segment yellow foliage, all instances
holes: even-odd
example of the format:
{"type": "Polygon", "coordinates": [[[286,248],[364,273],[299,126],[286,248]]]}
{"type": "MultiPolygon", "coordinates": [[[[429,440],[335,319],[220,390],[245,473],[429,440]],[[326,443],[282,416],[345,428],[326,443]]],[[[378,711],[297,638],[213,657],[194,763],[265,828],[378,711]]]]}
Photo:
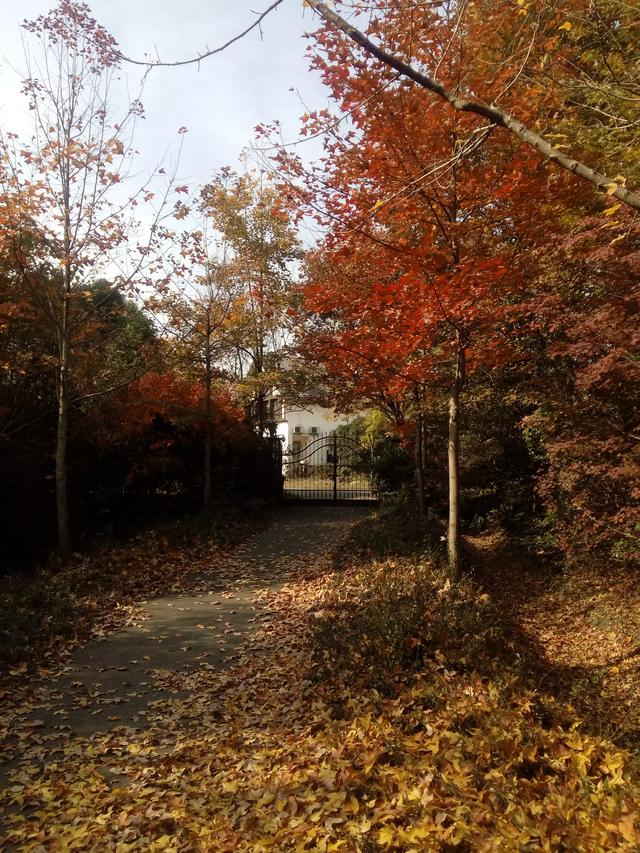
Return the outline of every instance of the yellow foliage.
{"type": "Polygon", "coordinates": [[[328,566],[314,564],[310,579],[304,576],[264,595],[272,620],[266,623],[254,646],[226,673],[203,667],[191,693],[157,702],[149,712],[146,731],[118,729],[92,737],[91,745],[69,734],[58,760],[33,773],[17,772],[1,796],[8,843],[14,849],[128,851],[191,851],[257,853],[261,851],[342,851],[350,853],[371,849],[420,853],[463,845],[474,851],[511,850],[638,850],[637,804],[640,791],[628,772],[626,754],[601,738],[583,732],[578,725],[542,725],[535,712],[541,697],[524,687],[516,676],[504,671],[494,678],[471,671],[456,671],[443,652],[425,661],[420,671],[403,673],[388,696],[361,682],[357,669],[320,681],[310,669],[309,614],[333,606],[328,591],[328,566]],[[126,780],[110,786],[109,777],[126,780]]]}

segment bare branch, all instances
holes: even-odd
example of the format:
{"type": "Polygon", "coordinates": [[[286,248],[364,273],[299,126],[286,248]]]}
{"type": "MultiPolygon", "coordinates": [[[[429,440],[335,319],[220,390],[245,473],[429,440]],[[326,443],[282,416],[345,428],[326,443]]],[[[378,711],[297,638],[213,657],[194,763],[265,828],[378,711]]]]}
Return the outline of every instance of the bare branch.
{"type": "Polygon", "coordinates": [[[162,61],[136,60],[120,54],[121,59],[132,64],[150,67],[170,67],[183,66],[193,64],[199,64],[202,60],[210,57],[225,50],[236,42],[240,40],[254,29],[258,28],[262,36],[261,23],[265,17],[277,8],[284,0],[276,0],[270,6],[261,13],[253,23],[240,33],[230,39],[225,43],[213,49],[209,50],[189,59],[185,60],[166,62],[162,61]]]}

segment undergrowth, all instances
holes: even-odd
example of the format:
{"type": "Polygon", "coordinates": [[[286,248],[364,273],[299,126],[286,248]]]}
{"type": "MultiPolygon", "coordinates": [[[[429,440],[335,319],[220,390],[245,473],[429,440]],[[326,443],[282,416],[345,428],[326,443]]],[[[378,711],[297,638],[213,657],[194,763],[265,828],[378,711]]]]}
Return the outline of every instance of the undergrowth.
{"type": "Polygon", "coordinates": [[[321,673],[345,666],[356,666],[360,679],[387,691],[403,671],[420,666],[426,658],[447,658],[448,665],[461,670],[493,671],[498,657],[517,667],[519,658],[501,625],[491,599],[476,582],[466,576],[452,586],[447,577],[440,527],[434,520],[420,518],[407,500],[401,499],[386,506],[354,527],[334,556],[335,575],[322,616],[316,620],[314,642],[317,669],[321,673]]]}
{"type": "Polygon", "coordinates": [[[323,615],[316,623],[316,646],[320,667],[324,663],[332,668],[341,663],[357,664],[360,674],[378,687],[387,687],[403,668],[418,666],[427,657],[436,658],[445,655],[449,665],[461,669],[491,667],[496,653],[506,651],[507,641],[498,624],[489,597],[468,579],[452,586],[447,580],[445,572],[434,557],[401,557],[368,563],[358,562],[345,569],[337,576],[323,615]]]}
{"type": "Polygon", "coordinates": [[[334,553],[334,563],[337,569],[343,567],[351,562],[355,556],[366,559],[407,556],[443,553],[443,532],[440,521],[429,514],[424,519],[416,512],[414,499],[411,494],[402,492],[386,500],[375,514],[366,517],[351,529],[348,535],[341,543],[334,553]]]}
{"type": "MultiPolygon", "coordinates": [[[[353,695],[370,697],[382,718],[387,709],[387,728],[381,749],[392,766],[404,770],[413,760],[418,778],[429,778],[431,794],[441,785],[451,798],[443,833],[448,841],[429,849],[452,850],[493,849],[492,844],[515,850],[635,850],[638,839],[635,805],[640,794],[640,769],[633,756],[581,725],[572,703],[561,693],[546,691],[528,665],[519,643],[501,617],[500,604],[474,578],[466,577],[454,585],[448,581],[437,533],[411,519],[408,530],[402,507],[395,507],[365,521],[340,549],[331,585],[316,616],[313,639],[315,676],[321,689],[333,690],[333,718],[367,720],[353,695]],[[477,804],[468,811],[460,805],[467,796],[477,804]],[[416,742],[428,744],[414,756],[416,742]]],[[[394,810],[395,829],[381,847],[401,851],[422,849],[416,814],[401,819],[394,810]]],[[[428,811],[430,797],[420,799],[428,811]]]]}
{"type": "Polygon", "coordinates": [[[536,697],[534,704],[546,726],[576,724],[579,718],[590,730],[635,751],[636,738],[616,722],[607,721],[594,697],[601,691],[602,671],[593,669],[567,679],[560,672],[557,679],[538,653],[534,660],[526,639],[503,611],[504,602],[488,592],[474,575],[465,575],[454,585],[448,579],[439,526],[418,518],[405,501],[397,501],[364,520],[354,528],[334,556],[335,573],[321,613],[314,623],[314,669],[317,677],[325,678],[338,671],[390,696],[407,674],[419,674],[434,662],[459,675],[471,673],[496,681],[515,682],[536,697]],[[595,716],[587,709],[595,707],[599,714],[595,716]]]}

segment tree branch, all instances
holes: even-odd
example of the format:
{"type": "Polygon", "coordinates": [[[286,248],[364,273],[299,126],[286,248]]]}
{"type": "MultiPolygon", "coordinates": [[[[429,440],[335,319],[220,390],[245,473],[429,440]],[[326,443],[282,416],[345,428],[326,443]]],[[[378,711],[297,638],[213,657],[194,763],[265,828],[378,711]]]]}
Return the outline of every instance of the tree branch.
{"type": "Polygon", "coordinates": [[[543,137],[531,130],[511,115],[493,104],[488,104],[476,98],[457,96],[432,77],[416,69],[402,60],[386,52],[371,41],[360,31],[319,0],[306,0],[307,4],[328,23],[336,27],[367,52],[388,66],[444,100],[457,111],[472,113],[487,119],[494,125],[505,128],[526,144],[533,148],[544,158],[585,180],[631,208],[640,211],[640,196],[581,162],[567,155],[547,142],[543,137]]]}
{"type": "Polygon", "coordinates": [[[132,64],[150,67],[162,66],[169,67],[182,66],[192,64],[198,64],[203,60],[223,51],[236,42],[240,40],[255,28],[260,28],[261,23],[265,17],[279,6],[284,0],[275,0],[269,7],[260,14],[253,23],[240,33],[230,39],[225,43],[216,48],[204,52],[192,58],[186,60],[167,62],[159,61],[138,60],[132,59],[121,54],[121,59],[132,64]]]}

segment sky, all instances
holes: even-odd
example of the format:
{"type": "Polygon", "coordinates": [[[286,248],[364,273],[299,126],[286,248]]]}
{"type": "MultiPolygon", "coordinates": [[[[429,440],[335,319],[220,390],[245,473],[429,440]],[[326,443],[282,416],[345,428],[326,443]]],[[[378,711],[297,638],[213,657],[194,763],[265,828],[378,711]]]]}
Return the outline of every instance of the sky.
{"type": "MultiPolygon", "coordinates": [[[[147,117],[135,133],[136,148],[141,152],[140,168],[151,170],[167,150],[177,151],[179,127],[187,127],[178,172],[180,180],[192,189],[209,179],[214,171],[224,165],[243,168],[238,159],[243,148],[252,141],[255,125],[279,118],[287,140],[297,139],[298,119],[305,112],[327,106],[327,91],[316,74],[308,70],[303,34],[317,25],[309,9],[304,9],[302,0],[288,0],[262,22],[262,40],[257,29],[222,53],[203,61],[199,66],[153,69],[146,83],[142,99],[147,117]]],[[[140,59],[157,54],[164,61],[184,59],[219,45],[248,26],[270,2],[265,0],[88,0],[94,16],[116,39],[124,55],[140,59]]],[[[56,3],[52,0],[0,1],[0,127],[20,133],[28,124],[26,101],[19,93],[19,80],[13,68],[24,68],[20,23],[46,12],[56,3]]],[[[128,65],[124,70],[132,91],[136,92],[142,69],[128,65]]]]}

